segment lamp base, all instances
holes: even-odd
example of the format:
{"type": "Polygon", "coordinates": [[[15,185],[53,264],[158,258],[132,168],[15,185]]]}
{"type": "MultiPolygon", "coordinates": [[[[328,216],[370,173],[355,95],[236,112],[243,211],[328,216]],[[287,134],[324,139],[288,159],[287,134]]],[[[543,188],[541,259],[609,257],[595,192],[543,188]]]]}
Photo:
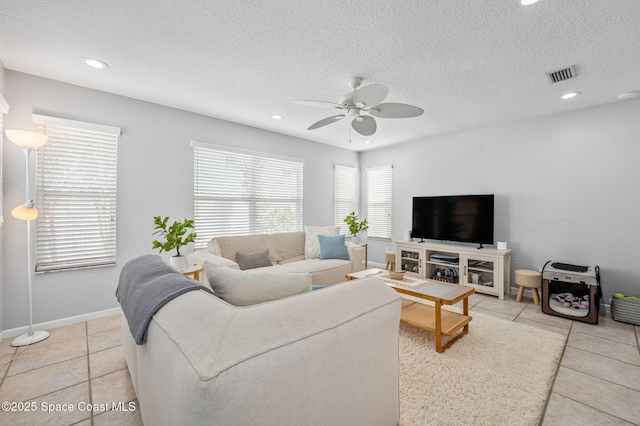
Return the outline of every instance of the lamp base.
{"type": "Polygon", "coordinates": [[[36,343],[44,340],[49,337],[49,333],[45,331],[36,331],[24,334],[17,337],[13,340],[11,346],[15,347],[24,346],[36,343]]]}

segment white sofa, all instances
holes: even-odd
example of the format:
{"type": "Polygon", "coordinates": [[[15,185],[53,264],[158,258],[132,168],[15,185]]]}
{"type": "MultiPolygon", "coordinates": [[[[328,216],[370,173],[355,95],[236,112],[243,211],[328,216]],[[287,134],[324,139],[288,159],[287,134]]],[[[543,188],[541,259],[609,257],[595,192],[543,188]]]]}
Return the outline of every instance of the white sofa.
{"type": "MultiPolygon", "coordinates": [[[[346,274],[362,270],[363,252],[361,245],[346,243],[349,260],[311,258],[305,257],[306,231],[296,231],[280,233],[216,237],[207,242],[207,250],[196,251],[186,256],[189,264],[204,265],[205,261],[219,263],[235,269],[240,269],[235,257],[238,252],[243,253],[258,252],[267,248],[273,265],[252,270],[270,270],[274,272],[311,273],[313,285],[332,285],[344,281],[346,274]]],[[[206,274],[201,274],[201,283],[208,285],[206,274]]]]}
{"type": "Polygon", "coordinates": [[[398,333],[401,302],[398,294],[377,278],[372,277],[240,309],[204,291],[192,291],[181,295],[167,303],[151,319],[145,344],[136,346],[124,316],[122,329],[125,355],[145,425],[238,425],[391,426],[399,423],[399,374],[398,333]]]}

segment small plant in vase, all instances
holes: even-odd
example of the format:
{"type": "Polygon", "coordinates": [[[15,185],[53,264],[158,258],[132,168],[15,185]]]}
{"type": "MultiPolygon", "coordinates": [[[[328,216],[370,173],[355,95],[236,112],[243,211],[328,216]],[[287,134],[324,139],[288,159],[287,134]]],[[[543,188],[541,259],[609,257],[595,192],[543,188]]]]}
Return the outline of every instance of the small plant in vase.
{"type": "Polygon", "coordinates": [[[359,221],[358,215],[355,214],[355,212],[353,212],[345,217],[344,222],[348,224],[352,242],[357,243],[358,241],[358,234],[367,230],[368,230],[369,226],[366,218],[361,221],[359,221]]]}
{"type": "Polygon", "coordinates": [[[152,235],[158,234],[162,241],[154,240],[152,249],[158,249],[161,254],[163,251],[170,252],[175,249],[177,253],[170,258],[171,265],[178,269],[183,269],[186,265],[186,257],[180,254],[180,247],[195,241],[197,234],[192,232],[187,234],[188,229],[194,229],[194,221],[186,218],[181,222],[176,221],[168,227],[169,216],[162,219],[159,215],[154,218],[154,229],[156,230],[152,235]]]}

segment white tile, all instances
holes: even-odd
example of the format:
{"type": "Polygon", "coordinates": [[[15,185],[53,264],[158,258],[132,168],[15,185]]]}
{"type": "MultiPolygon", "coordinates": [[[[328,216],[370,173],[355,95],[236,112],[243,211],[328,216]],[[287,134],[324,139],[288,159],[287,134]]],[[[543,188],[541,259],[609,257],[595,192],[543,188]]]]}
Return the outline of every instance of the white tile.
{"type": "Polygon", "coordinates": [[[636,337],[633,325],[617,322],[610,317],[604,317],[600,316],[598,324],[589,324],[576,321],[572,329],[572,332],[578,332],[619,342],[630,345],[636,345],[636,337]]]}
{"type": "Polygon", "coordinates": [[[29,346],[14,360],[8,373],[11,376],[27,371],[61,362],[70,359],[86,356],[87,350],[87,340],[85,336],[75,338],[61,341],[46,345],[33,344],[29,346]]]}
{"type": "Polygon", "coordinates": [[[0,389],[0,401],[25,401],[83,382],[88,381],[88,370],[86,357],[81,357],[29,371],[12,376],[6,377],[0,389]]]}
{"type": "Polygon", "coordinates": [[[516,316],[500,312],[493,310],[485,309],[477,305],[471,309],[469,315],[473,317],[473,313],[478,313],[491,316],[509,321],[513,321],[516,316]]]}
{"type": "Polygon", "coordinates": [[[121,315],[119,314],[88,321],[87,322],[88,333],[92,334],[121,327],[121,315]]]}
{"type": "Polygon", "coordinates": [[[630,364],[590,352],[572,347],[567,347],[561,362],[562,366],[591,375],[596,377],[640,391],[640,366],[630,364]]]}
{"type": "Polygon", "coordinates": [[[640,419],[640,392],[623,386],[619,385],[561,366],[553,388],[553,392],[621,419],[633,423],[640,419]]]}
{"type": "Polygon", "coordinates": [[[544,415],[543,426],[589,425],[606,426],[618,426],[633,425],[633,424],[578,402],[555,393],[552,393],[544,415]]]}
{"type": "Polygon", "coordinates": [[[90,361],[90,374],[92,379],[120,370],[127,368],[125,359],[123,346],[115,346],[115,347],[100,351],[91,353],[89,357],[90,361]]]}
{"type": "Polygon", "coordinates": [[[640,354],[637,345],[628,345],[615,341],[594,336],[587,334],[572,331],[569,337],[568,346],[580,349],[636,365],[640,365],[640,354]]]}

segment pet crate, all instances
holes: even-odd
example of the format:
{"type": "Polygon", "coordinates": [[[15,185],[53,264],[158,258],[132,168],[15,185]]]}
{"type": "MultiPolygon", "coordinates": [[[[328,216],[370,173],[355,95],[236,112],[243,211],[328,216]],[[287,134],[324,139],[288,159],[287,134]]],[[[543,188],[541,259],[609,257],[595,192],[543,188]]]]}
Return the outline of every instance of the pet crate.
{"type": "Polygon", "coordinates": [[[549,261],[544,265],[542,273],[542,311],[547,314],[593,324],[598,323],[601,294],[599,267],[581,266],[549,261]]]}

